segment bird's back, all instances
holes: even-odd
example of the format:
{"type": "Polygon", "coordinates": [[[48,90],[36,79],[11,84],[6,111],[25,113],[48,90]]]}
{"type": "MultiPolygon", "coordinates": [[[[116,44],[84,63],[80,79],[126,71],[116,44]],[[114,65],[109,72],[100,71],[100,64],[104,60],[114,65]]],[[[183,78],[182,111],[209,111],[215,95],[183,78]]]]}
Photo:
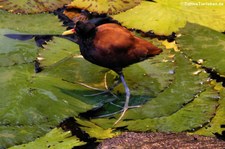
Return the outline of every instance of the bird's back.
{"type": "Polygon", "coordinates": [[[107,24],[104,24],[100,26],[97,27],[97,31],[94,40],[94,44],[97,50],[98,48],[99,52],[101,52],[106,53],[115,51],[119,53],[120,52],[124,52],[126,51],[133,45],[134,39],[133,35],[127,30],[124,28],[116,24],[110,23],[107,24]]]}

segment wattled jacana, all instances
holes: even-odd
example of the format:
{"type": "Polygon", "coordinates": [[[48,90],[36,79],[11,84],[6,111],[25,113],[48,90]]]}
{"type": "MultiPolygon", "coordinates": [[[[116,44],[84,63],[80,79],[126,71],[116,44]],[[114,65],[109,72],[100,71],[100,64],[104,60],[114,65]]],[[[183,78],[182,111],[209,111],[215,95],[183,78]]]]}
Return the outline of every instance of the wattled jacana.
{"type": "Polygon", "coordinates": [[[130,91],[125,81],[122,69],[130,65],[144,60],[159,54],[163,51],[149,42],[133,35],[130,31],[123,27],[117,24],[113,23],[108,23],[97,26],[93,23],[87,21],[83,22],[79,21],[76,24],[74,29],[64,32],[64,35],[69,34],[76,34],[78,37],[78,43],[80,47],[80,51],[83,57],[90,62],[100,66],[108,68],[115,71],[119,76],[122,83],[125,89],[126,98],[122,113],[118,120],[114,124],[121,120],[129,106],[130,91]]]}

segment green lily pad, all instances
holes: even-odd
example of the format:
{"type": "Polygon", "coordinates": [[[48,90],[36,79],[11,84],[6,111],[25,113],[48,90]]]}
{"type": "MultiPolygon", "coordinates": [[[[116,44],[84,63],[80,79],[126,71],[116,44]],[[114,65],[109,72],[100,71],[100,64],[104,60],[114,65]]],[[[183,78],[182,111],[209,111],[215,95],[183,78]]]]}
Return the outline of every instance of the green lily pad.
{"type": "Polygon", "coordinates": [[[142,1],[140,0],[125,0],[127,1],[121,0],[114,1],[108,0],[75,0],[68,6],[77,8],[81,9],[83,9],[87,10],[91,12],[104,13],[115,14],[129,9],[134,7],[140,3],[142,1]]]}
{"type": "Polygon", "coordinates": [[[155,34],[162,35],[169,35],[173,32],[177,32],[180,28],[184,27],[187,21],[194,23],[197,23],[202,25],[207,26],[221,32],[225,30],[225,18],[224,14],[225,8],[224,2],[221,2],[221,0],[218,0],[211,2],[211,6],[207,0],[199,0],[198,2],[194,2],[191,0],[182,1],[184,0],[173,0],[169,1],[159,0],[155,0],[154,2],[142,1],[142,3],[136,7],[125,12],[111,16],[115,19],[122,23],[125,27],[139,29],[146,32],[152,30],[155,34]]]}
{"type": "Polygon", "coordinates": [[[1,10],[0,11],[0,19],[1,21],[0,28],[5,29],[9,29],[25,33],[40,34],[62,34],[63,30],[64,32],[66,28],[64,27],[63,26],[62,22],[59,22],[59,20],[56,15],[55,17],[53,14],[44,14],[46,13],[40,14],[33,14],[25,15],[8,13],[8,12],[1,10]]]}
{"type": "Polygon", "coordinates": [[[225,75],[225,67],[224,62],[225,64],[225,35],[209,28],[194,24],[188,23],[185,28],[180,31],[181,35],[181,37],[177,38],[176,41],[178,45],[182,51],[183,52],[194,61],[196,62],[201,61],[199,64],[207,68],[213,69],[215,71],[221,75],[225,75]]]}
{"type": "Polygon", "coordinates": [[[71,2],[71,0],[56,0],[58,1],[52,0],[38,0],[40,1],[32,0],[19,0],[21,1],[15,0],[1,0],[0,3],[1,9],[7,10],[14,13],[26,13],[24,14],[31,13],[36,13],[53,11],[59,8],[64,7],[62,6],[71,2]]]}
{"type": "Polygon", "coordinates": [[[34,39],[26,41],[21,41],[10,39],[4,36],[4,34],[12,33],[16,34],[17,32],[19,35],[19,32],[14,31],[6,29],[0,29],[0,66],[9,66],[22,64],[26,63],[30,63],[34,61],[36,59],[38,51],[39,48],[35,45],[34,39]]]}
{"type": "MultiPolygon", "coordinates": [[[[7,135],[0,135],[2,140],[1,145],[2,146],[10,147],[13,143],[20,144],[45,134],[52,127],[54,127],[60,123],[64,119],[70,116],[75,116],[82,112],[86,111],[93,108],[93,106],[73,96],[76,86],[59,78],[55,78],[41,73],[35,75],[33,65],[29,64],[24,64],[11,67],[1,67],[0,80],[1,84],[0,105],[0,134],[9,134],[7,135]],[[37,131],[39,133],[30,133],[27,127],[37,131]],[[18,130],[23,129],[20,131],[18,130]]],[[[77,90],[79,91],[79,87],[77,90]]]]}
{"type": "Polygon", "coordinates": [[[169,87],[156,97],[146,103],[140,108],[133,109],[128,111],[125,117],[125,118],[130,119],[134,119],[153,118],[167,116],[172,114],[183,107],[183,105],[187,104],[187,103],[192,101],[198,93],[204,90],[205,86],[204,84],[207,80],[207,74],[201,73],[203,74],[195,75],[193,74],[197,71],[195,67],[192,66],[190,62],[189,62],[182,56],[178,54],[176,56],[175,62],[177,66],[176,70],[175,68],[174,80],[169,87]]]}
{"type": "Polygon", "coordinates": [[[55,128],[49,132],[44,136],[35,140],[35,141],[27,143],[28,144],[24,144],[17,146],[12,147],[9,149],[25,149],[30,148],[35,149],[46,148],[55,149],[68,148],[72,148],[76,146],[80,146],[85,144],[85,142],[81,142],[79,139],[72,135],[70,131],[65,132],[61,129],[59,128],[55,128]]]}
{"type": "Polygon", "coordinates": [[[45,48],[39,51],[39,56],[40,56],[42,60],[40,60],[41,67],[47,67],[53,65],[58,62],[62,60],[67,57],[69,57],[78,56],[79,58],[80,52],[79,47],[76,43],[69,41],[69,40],[56,37],[54,37],[54,38],[51,42],[47,42],[47,44],[42,46],[45,48]]]}
{"type": "MultiPolygon", "coordinates": [[[[175,63],[178,67],[175,69],[174,80],[169,86],[154,98],[153,98],[139,108],[131,109],[127,111],[124,117],[125,120],[120,122],[116,127],[119,127],[127,125],[127,128],[131,130],[136,130],[145,131],[149,130],[154,131],[181,131],[190,130],[203,124],[209,120],[213,115],[215,111],[217,103],[217,100],[219,96],[216,91],[211,90],[206,92],[202,92],[207,88],[207,74],[203,73],[195,74],[195,72],[199,70],[195,68],[187,58],[176,52],[175,63]],[[203,97],[212,100],[212,104],[209,103],[209,106],[213,106],[208,110],[209,114],[202,118],[205,122],[201,121],[202,114],[199,114],[202,109],[197,112],[200,112],[196,115],[196,122],[195,126],[191,124],[189,126],[185,124],[185,129],[178,123],[172,129],[172,123],[170,127],[168,123],[176,121],[179,116],[182,120],[183,113],[179,114],[178,113],[183,110],[186,111],[184,107],[189,107],[193,102],[194,106],[195,100],[198,101],[198,97],[203,97]],[[199,121],[197,121],[197,116],[199,116],[199,121]],[[168,120],[170,122],[164,122],[168,120]]],[[[102,124],[109,126],[113,124],[113,120],[101,119],[93,119],[92,121],[103,127],[105,127],[102,124]]],[[[195,111],[194,109],[189,111],[195,111]]],[[[205,108],[205,106],[202,107],[205,108]]]]}
{"type": "Polygon", "coordinates": [[[51,130],[53,126],[46,123],[42,123],[41,127],[39,124],[35,125],[0,125],[0,146],[1,148],[5,148],[10,147],[15,145],[24,144],[31,141],[35,140],[36,138],[41,136],[45,134],[51,130]]]}
{"type": "Polygon", "coordinates": [[[209,88],[207,90],[202,93],[196,98],[191,102],[178,111],[177,111],[169,116],[149,119],[149,118],[141,120],[122,122],[119,126],[127,126],[128,129],[132,131],[149,131],[172,132],[193,131],[198,128],[202,127],[206,122],[207,124],[212,117],[213,117],[217,107],[218,103],[217,101],[219,97],[216,91],[209,88]]]}
{"type": "Polygon", "coordinates": [[[225,124],[224,114],[225,116],[225,91],[224,86],[220,91],[220,97],[221,97],[218,102],[219,104],[219,105],[215,114],[215,115],[210,122],[211,123],[209,123],[202,128],[192,133],[196,134],[208,136],[211,136],[217,133],[220,134],[222,134],[222,131],[225,131],[225,128],[224,128],[221,126],[225,124]]]}
{"type": "Polygon", "coordinates": [[[119,131],[115,131],[115,129],[111,128],[103,129],[105,128],[100,127],[97,125],[89,121],[76,118],[77,122],[77,123],[81,125],[81,129],[83,130],[91,136],[89,137],[93,137],[98,139],[101,140],[114,137],[119,135],[120,133],[119,131]]]}

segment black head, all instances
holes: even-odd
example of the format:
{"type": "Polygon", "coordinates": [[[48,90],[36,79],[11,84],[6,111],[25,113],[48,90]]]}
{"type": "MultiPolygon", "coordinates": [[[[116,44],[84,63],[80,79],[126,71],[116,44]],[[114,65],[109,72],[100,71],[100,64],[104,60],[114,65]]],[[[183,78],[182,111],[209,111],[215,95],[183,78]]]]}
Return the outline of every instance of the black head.
{"type": "Polygon", "coordinates": [[[76,23],[75,30],[78,36],[83,37],[87,37],[94,36],[96,31],[96,27],[95,24],[88,22],[79,21],[76,23]]]}

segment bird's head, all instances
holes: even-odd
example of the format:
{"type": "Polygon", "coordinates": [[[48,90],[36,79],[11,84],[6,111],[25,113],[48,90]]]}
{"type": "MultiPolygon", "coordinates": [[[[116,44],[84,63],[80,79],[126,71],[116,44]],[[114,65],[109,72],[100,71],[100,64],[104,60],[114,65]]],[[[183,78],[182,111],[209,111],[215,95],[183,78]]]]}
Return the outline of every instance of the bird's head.
{"type": "Polygon", "coordinates": [[[63,35],[76,34],[80,37],[89,37],[94,35],[96,31],[96,27],[95,24],[88,22],[78,21],[75,26],[74,29],[68,30],[63,33],[63,35]]]}

